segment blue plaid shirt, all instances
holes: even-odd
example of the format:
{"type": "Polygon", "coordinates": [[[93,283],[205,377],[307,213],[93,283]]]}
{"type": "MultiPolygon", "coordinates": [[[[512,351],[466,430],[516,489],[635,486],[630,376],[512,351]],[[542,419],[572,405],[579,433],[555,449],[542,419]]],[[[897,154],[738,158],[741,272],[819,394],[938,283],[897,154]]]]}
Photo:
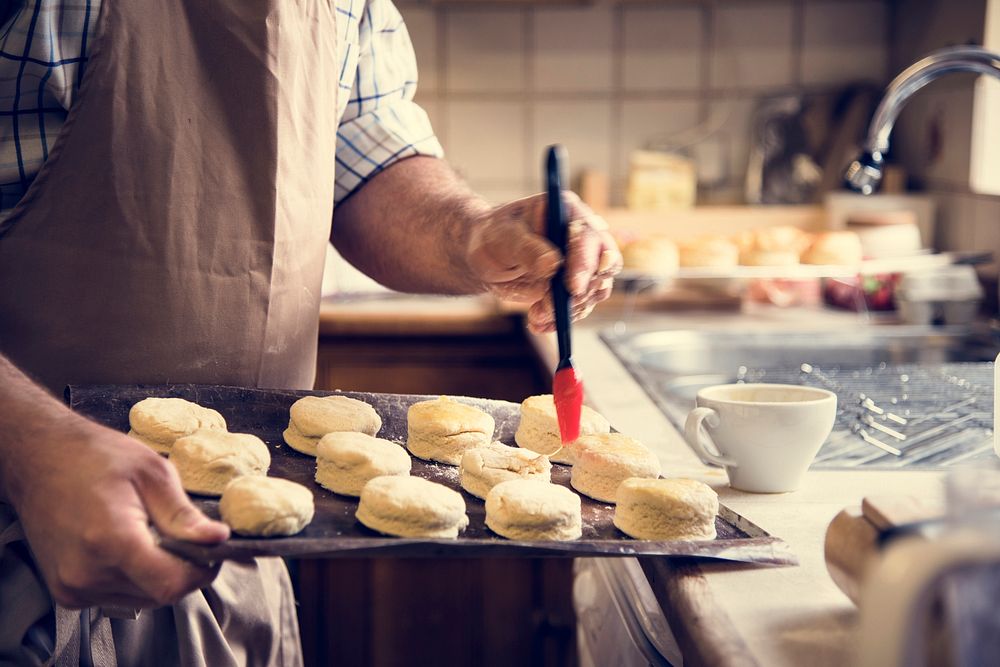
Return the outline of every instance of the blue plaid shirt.
{"type": "MultiPolygon", "coordinates": [[[[335,201],[340,202],[376,173],[399,159],[414,155],[443,155],[425,112],[412,101],[417,85],[417,69],[411,41],[401,16],[391,0],[336,0],[341,65],[337,114],[338,134],[335,201]]],[[[16,205],[45,161],[76,94],[96,31],[101,0],[17,0],[0,4],[8,12],[0,36],[0,220],[16,205]]]]}

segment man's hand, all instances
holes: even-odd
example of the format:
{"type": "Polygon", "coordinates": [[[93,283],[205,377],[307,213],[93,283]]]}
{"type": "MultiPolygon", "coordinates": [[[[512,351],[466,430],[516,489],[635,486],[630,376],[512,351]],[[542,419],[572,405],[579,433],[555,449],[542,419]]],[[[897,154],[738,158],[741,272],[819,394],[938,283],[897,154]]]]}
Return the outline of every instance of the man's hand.
{"type": "Polygon", "coordinates": [[[62,420],[54,427],[35,430],[30,441],[21,442],[19,461],[5,471],[19,478],[10,497],[24,528],[28,542],[54,599],[67,607],[110,605],[137,608],[169,605],[193,590],[210,584],[219,569],[202,567],[177,558],[158,547],[148,526],[151,521],[162,535],[207,544],[221,542],[229,536],[228,526],[208,519],[189,500],[171,463],[131,438],[73,415],[62,420]]]}
{"type": "MultiPolygon", "coordinates": [[[[545,237],[545,194],[540,194],[503,205],[489,211],[470,231],[467,253],[469,266],[476,278],[484,283],[489,291],[504,299],[532,304],[528,312],[528,327],[535,333],[554,331],[555,325],[550,290],[550,280],[564,260],[561,254],[545,237]]],[[[595,214],[571,192],[565,192],[564,197],[569,221],[569,242],[566,263],[566,284],[571,297],[571,313],[574,320],[586,317],[597,303],[608,298],[612,289],[613,277],[621,270],[622,258],[605,221],[595,214]]]]}

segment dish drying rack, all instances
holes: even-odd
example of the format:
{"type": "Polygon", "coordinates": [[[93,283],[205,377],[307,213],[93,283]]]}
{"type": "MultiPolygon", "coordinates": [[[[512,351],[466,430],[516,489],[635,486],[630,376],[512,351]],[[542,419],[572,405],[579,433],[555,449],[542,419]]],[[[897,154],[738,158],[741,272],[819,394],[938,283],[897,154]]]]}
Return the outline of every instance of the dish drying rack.
{"type": "Polygon", "coordinates": [[[941,468],[994,460],[993,443],[993,362],[979,363],[911,364],[881,364],[860,368],[822,367],[803,362],[798,369],[757,369],[741,367],[737,374],[737,382],[768,382],[812,386],[827,389],[838,395],[838,411],[833,432],[816,457],[812,468],[850,468],[862,466],[869,468],[941,468]]]}

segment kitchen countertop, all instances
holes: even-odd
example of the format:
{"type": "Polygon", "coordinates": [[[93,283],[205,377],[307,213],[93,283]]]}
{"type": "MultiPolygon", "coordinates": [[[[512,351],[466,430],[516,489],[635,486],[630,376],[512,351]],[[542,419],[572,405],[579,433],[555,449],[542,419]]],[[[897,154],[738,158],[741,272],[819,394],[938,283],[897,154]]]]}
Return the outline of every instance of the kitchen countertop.
{"type": "MultiPolygon", "coordinates": [[[[623,323],[614,308],[608,308],[574,327],[574,360],[583,377],[588,402],[611,421],[616,428],[643,441],[659,455],[665,475],[700,479],[719,493],[720,501],[787,543],[800,559],[799,567],[751,567],[709,562],[655,568],[651,582],[689,664],[792,666],[817,667],[852,664],[857,609],[832,581],[825,566],[823,541],[828,524],[846,506],[859,506],[863,496],[920,493],[941,494],[942,473],[914,471],[809,471],[800,491],[781,494],[752,494],[729,489],[724,471],[701,464],[677,431],[599,338],[599,330],[612,325],[671,329],[812,330],[857,330],[860,325],[857,314],[760,308],[753,312],[727,313],[636,314],[623,323]]],[[[556,350],[554,336],[533,337],[543,355],[554,365],[556,350]]]]}
{"type": "MultiPolygon", "coordinates": [[[[689,664],[795,666],[819,667],[852,664],[857,609],[828,576],[822,551],[827,524],[843,507],[858,506],[865,495],[941,493],[942,473],[915,471],[809,471],[801,490],[784,494],[750,494],[729,489],[723,470],[703,466],[686,445],[681,436],[601,340],[598,333],[608,326],[675,329],[732,329],[766,331],[855,330],[861,325],[857,314],[763,308],[740,312],[636,312],[626,316],[621,304],[608,303],[574,328],[574,360],[583,377],[589,403],[608,418],[616,428],[645,442],[660,457],[665,475],[691,477],[709,483],[719,494],[721,501],[772,534],[784,539],[801,560],[798,567],[755,567],[711,562],[646,564],[646,572],[689,664]]],[[[520,324],[517,312],[483,298],[421,298],[325,303],[321,316],[321,331],[336,333],[454,334],[483,332],[520,324]]],[[[543,359],[555,366],[556,348],[554,336],[529,336],[543,359]]]]}

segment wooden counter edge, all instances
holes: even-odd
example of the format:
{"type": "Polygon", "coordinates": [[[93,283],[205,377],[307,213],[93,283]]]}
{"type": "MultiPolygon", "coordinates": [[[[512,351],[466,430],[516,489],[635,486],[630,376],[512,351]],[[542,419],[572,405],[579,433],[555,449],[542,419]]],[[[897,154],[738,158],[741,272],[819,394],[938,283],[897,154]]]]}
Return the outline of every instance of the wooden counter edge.
{"type": "MultiPolygon", "coordinates": [[[[752,656],[749,648],[741,638],[727,613],[718,605],[697,562],[689,559],[639,558],[639,563],[665,615],[684,657],[685,665],[720,667],[755,667],[759,664],[752,656]]],[[[527,336],[539,359],[553,372],[558,361],[558,352],[554,334],[536,335],[528,332],[527,336]]]]}
{"type": "Polygon", "coordinates": [[[729,667],[756,667],[760,664],[753,658],[749,648],[739,635],[729,616],[719,607],[697,562],[688,559],[638,558],[640,565],[663,611],[684,658],[684,666],[729,667]]]}
{"type": "Polygon", "coordinates": [[[372,301],[350,302],[323,301],[319,312],[319,336],[361,336],[372,335],[395,336],[440,336],[503,335],[519,331],[521,319],[520,313],[492,300],[482,299],[467,303],[461,308],[436,308],[434,300],[429,300],[421,310],[412,310],[413,303],[420,303],[417,299],[408,303],[409,309],[398,308],[399,301],[385,299],[372,301]]]}

